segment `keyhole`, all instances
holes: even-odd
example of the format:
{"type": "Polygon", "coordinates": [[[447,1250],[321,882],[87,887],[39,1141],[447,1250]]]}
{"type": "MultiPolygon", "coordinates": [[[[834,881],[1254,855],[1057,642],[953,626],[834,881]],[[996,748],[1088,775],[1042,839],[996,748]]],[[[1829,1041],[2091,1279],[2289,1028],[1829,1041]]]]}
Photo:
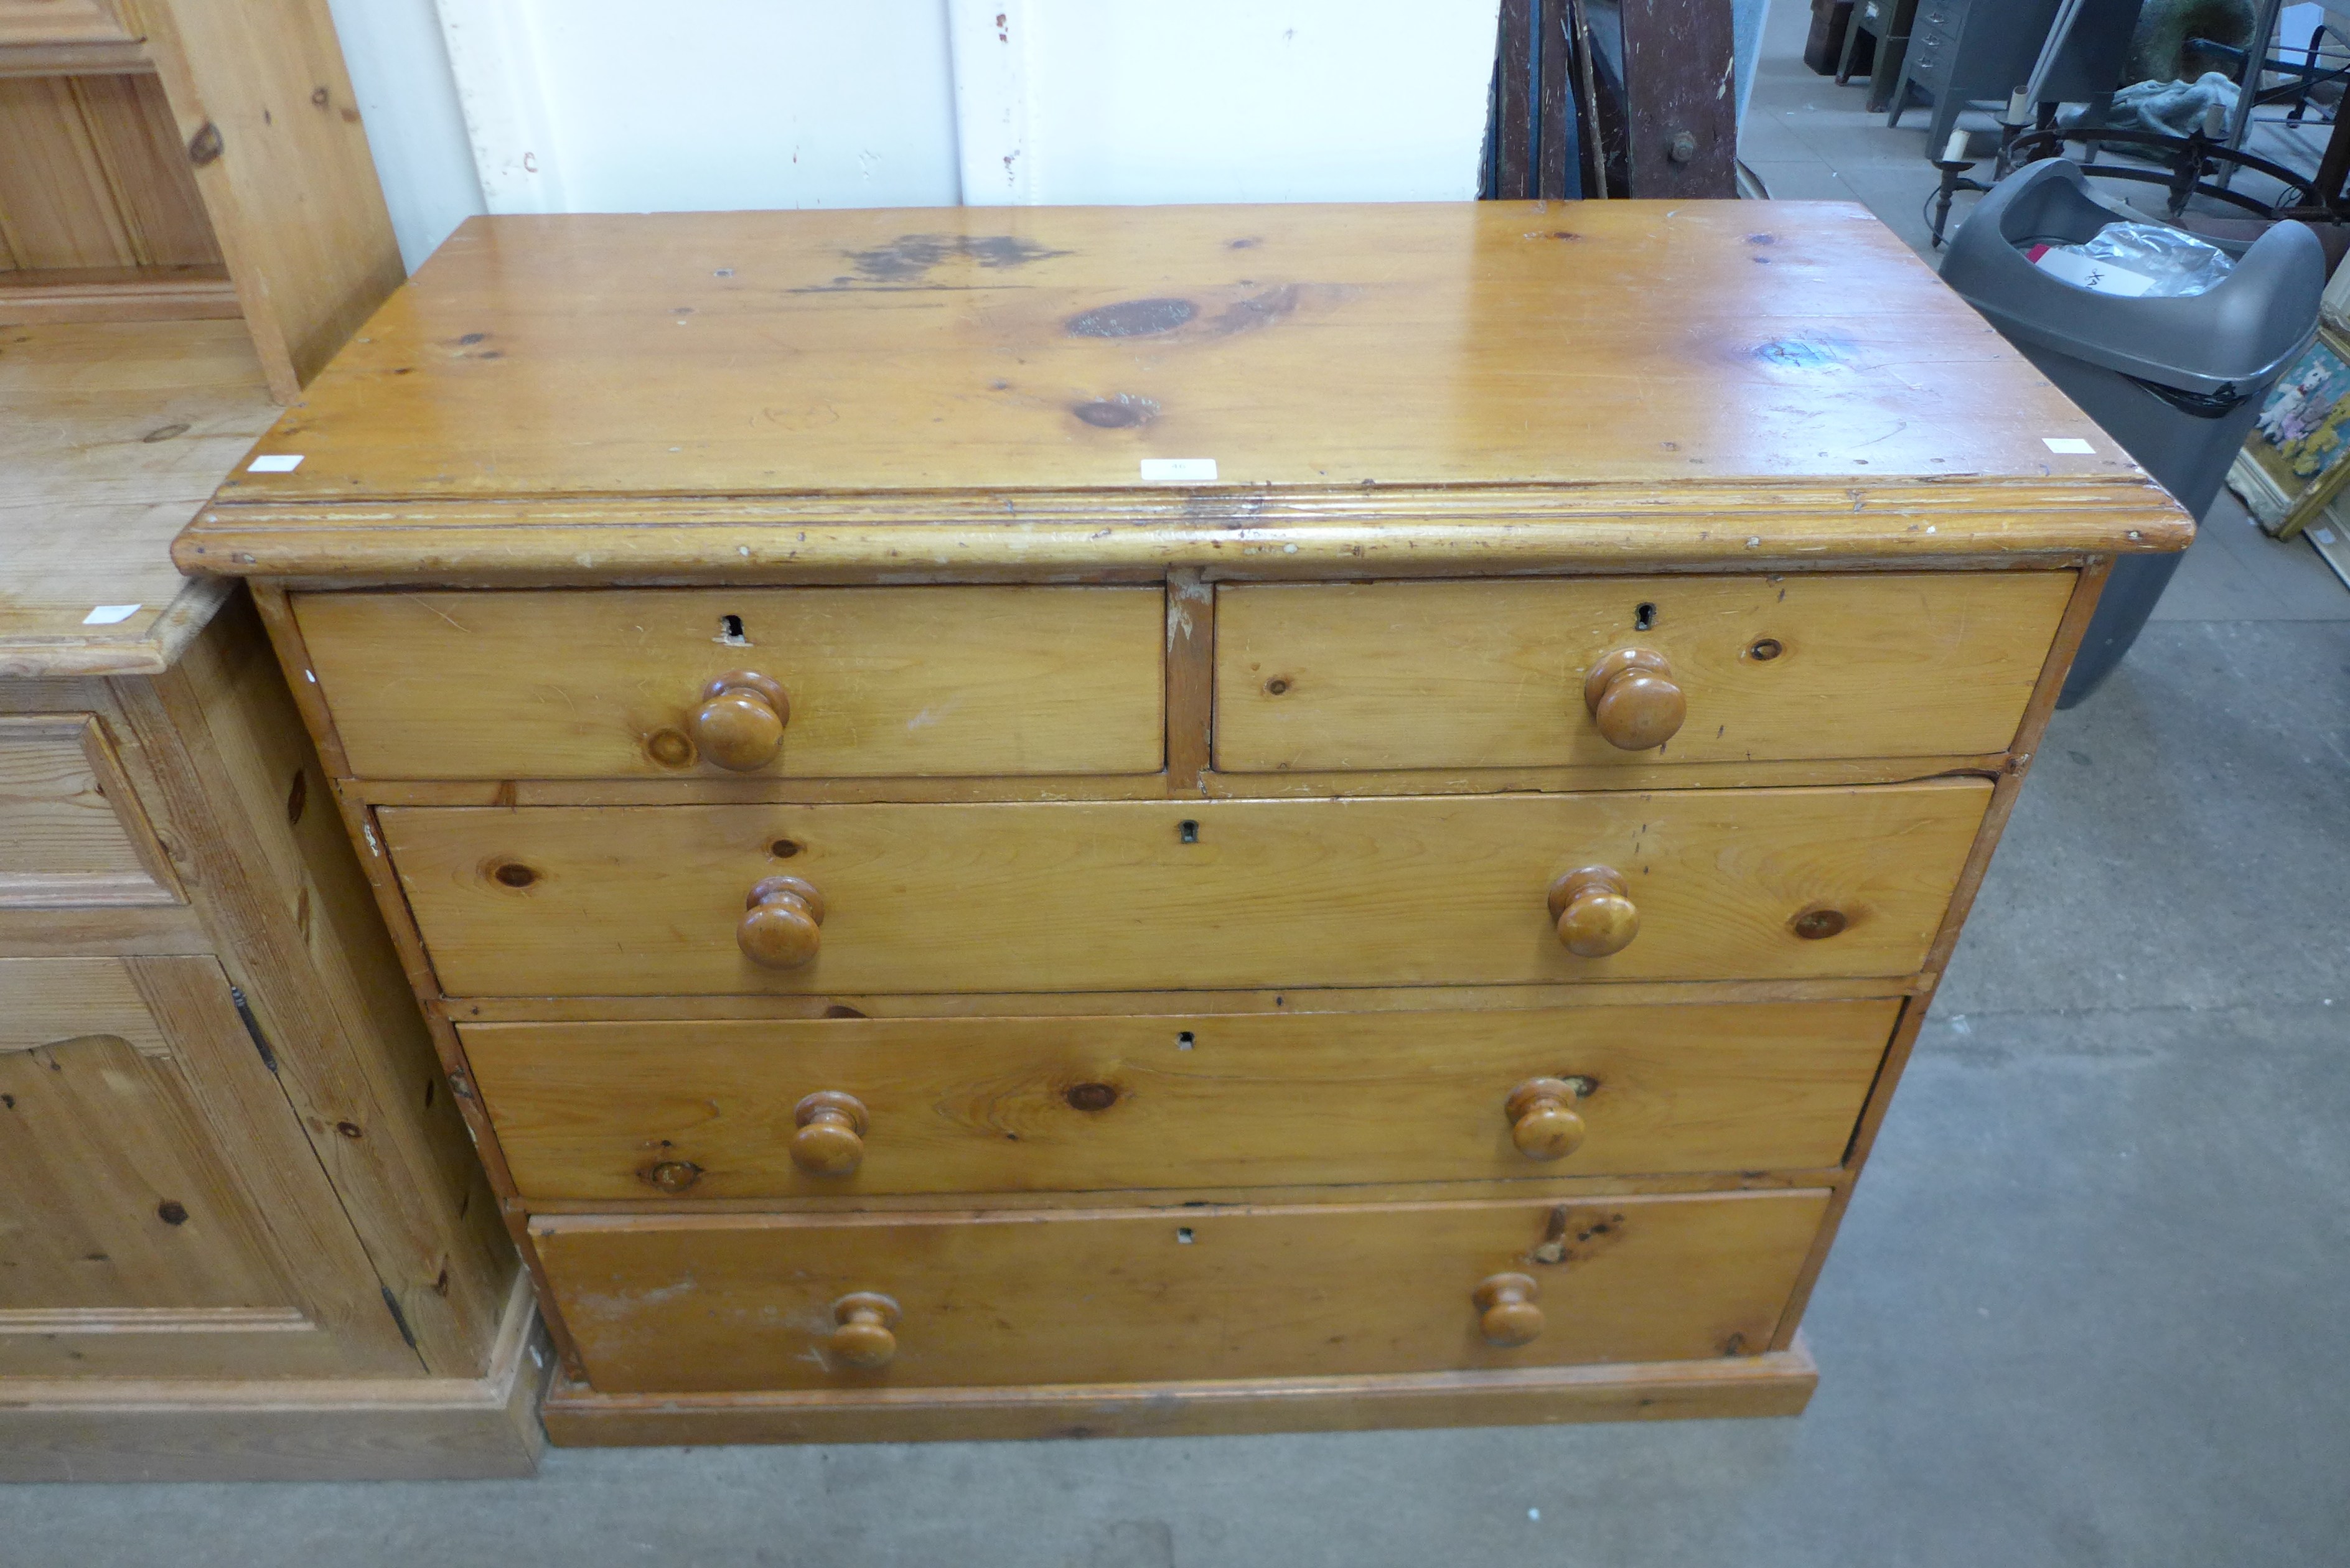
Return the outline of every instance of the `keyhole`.
{"type": "Polygon", "coordinates": [[[745,634],[743,617],[733,614],[726,614],[720,618],[721,624],[720,634],[714,640],[723,645],[743,647],[753,646],[745,634]]]}
{"type": "Polygon", "coordinates": [[[1648,601],[1637,605],[1634,625],[1634,630],[1645,631],[1653,628],[1657,618],[1657,607],[1648,601]]]}
{"type": "Polygon", "coordinates": [[[1199,839],[1199,823],[1192,819],[1184,819],[1180,826],[1180,841],[1184,844],[1196,844],[1199,839]]]}
{"type": "Polygon", "coordinates": [[[1195,1048],[1195,1037],[1193,1032],[1186,1031],[1179,1033],[1177,1039],[1177,1048],[1180,1051],[1189,1051],[1195,1048]]]}

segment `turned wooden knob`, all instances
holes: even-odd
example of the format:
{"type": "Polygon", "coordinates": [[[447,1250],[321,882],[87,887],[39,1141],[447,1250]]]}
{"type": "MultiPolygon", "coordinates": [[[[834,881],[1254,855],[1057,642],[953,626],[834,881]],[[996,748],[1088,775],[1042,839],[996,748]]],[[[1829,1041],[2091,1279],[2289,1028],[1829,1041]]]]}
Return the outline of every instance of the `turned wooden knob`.
{"type": "Polygon", "coordinates": [[[1531,1276],[1508,1272],[1489,1276],[1477,1286],[1471,1300],[1481,1312],[1480,1332],[1487,1343],[1501,1347],[1514,1347],[1530,1343],[1544,1331],[1544,1315],[1537,1303],[1541,1284],[1531,1276]]]}
{"type": "Polygon", "coordinates": [[[1604,957],[1622,951],[1638,934],[1639,919],[1624,877],[1611,867],[1586,867],[1565,873],[1550,886],[1547,907],[1555,919],[1559,940],[1571,951],[1582,957],[1604,957]]]}
{"type": "Polygon", "coordinates": [[[829,1349],[834,1356],[852,1366],[869,1369],[883,1366],[892,1359],[898,1344],[892,1331],[900,1320],[899,1307],[889,1296],[860,1291],[839,1298],[832,1307],[836,1326],[829,1337],[829,1349]]]}
{"type": "Polygon", "coordinates": [[[688,723],[702,758],[734,772],[754,770],[770,763],[778,752],[789,715],[789,704],[782,686],[769,678],[753,671],[731,671],[712,680],[702,693],[702,703],[688,723]]]}
{"type": "Polygon", "coordinates": [[[1572,1106],[1579,1093],[1575,1085],[1565,1079],[1542,1077],[1523,1082],[1512,1090],[1505,1103],[1514,1145],[1523,1155],[1534,1159],[1557,1159],[1572,1153],[1583,1143],[1586,1131],[1585,1121],[1572,1106]]]}
{"type": "Polygon", "coordinates": [[[863,1152],[862,1136],[869,1126],[866,1106],[851,1095],[833,1091],[821,1091],[806,1096],[795,1108],[796,1129],[790,1141],[790,1155],[795,1165],[807,1173],[819,1176],[847,1175],[858,1168],[863,1152]]]}
{"type": "Polygon", "coordinates": [[[746,898],[745,912],[738,925],[738,945],[747,957],[764,967],[783,969],[799,968],[813,961],[818,952],[825,906],[822,896],[811,883],[795,877],[769,877],[754,884],[746,898]]]}
{"type": "Polygon", "coordinates": [[[1686,700],[1680,688],[1670,678],[1670,665],[1663,655],[1645,649],[1622,649],[1606,655],[1587,673],[1584,697],[1602,736],[1614,746],[1627,751],[1641,751],[1661,746],[1676,733],[1686,717],[1686,700]]]}

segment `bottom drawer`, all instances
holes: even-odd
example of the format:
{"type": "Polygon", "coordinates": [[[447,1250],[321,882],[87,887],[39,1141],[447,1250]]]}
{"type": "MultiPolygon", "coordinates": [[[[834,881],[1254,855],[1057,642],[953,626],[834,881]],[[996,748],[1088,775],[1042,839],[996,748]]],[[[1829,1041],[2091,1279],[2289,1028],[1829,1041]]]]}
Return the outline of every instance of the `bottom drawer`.
{"type": "Polygon", "coordinates": [[[1766,1348],[1828,1201],[1824,1190],[1684,1196],[1332,1206],[837,1216],[538,1217],[530,1230],[593,1388],[605,1393],[1089,1383],[1435,1371],[1747,1355],[1766,1348]],[[1507,1285],[1479,1301],[1481,1285],[1510,1274],[1533,1282],[1532,1301],[1512,1303],[1507,1285]]]}

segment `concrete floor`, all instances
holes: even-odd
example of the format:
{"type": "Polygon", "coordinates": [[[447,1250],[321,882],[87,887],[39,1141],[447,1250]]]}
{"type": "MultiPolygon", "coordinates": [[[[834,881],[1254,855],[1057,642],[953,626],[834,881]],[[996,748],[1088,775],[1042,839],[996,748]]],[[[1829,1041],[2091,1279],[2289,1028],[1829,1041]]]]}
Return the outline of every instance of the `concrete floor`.
{"type": "MultiPolygon", "coordinates": [[[[1825,1380],[1800,1420],[1118,1442],[552,1453],[536,1481],[417,1485],[0,1488],[0,1563],[209,1568],[390,1564],[749,1564],[1330,1565],[1461,1560],[1804,1568],[2303,1566],[2350,1561],[2350,1367],[2332,1354],[2333,1314],[2350,1300],[2350,601],[2306,546],[2273,545],[2233,513],[2213,519],[2138,647],[2102,693],[2055,722],[1814,1302],[1806,1328],[1825,1380]]],[[[1826,135],[1803,155],[1896,218],[1930,182],[1917,156],[1849,157],[1826,135]]],[[[1786,130],[1791,101],[1848,95],[1794,63],[1803,12],[1782,0],[1753,111],[1786,130]]]]}

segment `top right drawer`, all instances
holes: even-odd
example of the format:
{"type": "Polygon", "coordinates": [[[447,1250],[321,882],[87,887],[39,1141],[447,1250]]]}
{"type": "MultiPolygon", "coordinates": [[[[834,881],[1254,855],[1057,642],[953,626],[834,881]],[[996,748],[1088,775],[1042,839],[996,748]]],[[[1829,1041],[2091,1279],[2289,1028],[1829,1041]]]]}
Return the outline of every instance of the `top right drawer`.
{"type": "Polygon", "coordinates": [[[2006,751],[2017,730],[2075,584],[2073,571],[1690,576],[1230,586],[1218,590],[1213,763],[1224,772],[1534,767],[1980,755],[2006,751]]]}

